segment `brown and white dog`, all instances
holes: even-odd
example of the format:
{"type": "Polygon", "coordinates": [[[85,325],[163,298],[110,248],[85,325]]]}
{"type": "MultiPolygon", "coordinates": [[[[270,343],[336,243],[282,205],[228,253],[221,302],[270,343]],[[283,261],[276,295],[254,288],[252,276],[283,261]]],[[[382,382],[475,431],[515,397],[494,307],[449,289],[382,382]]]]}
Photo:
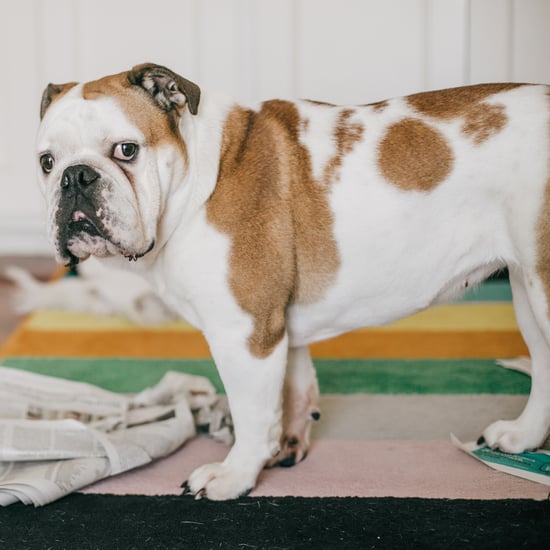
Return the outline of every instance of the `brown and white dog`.
{"type": "Polygon", "coordinates": [[[236,442],[225,461],[197,468],[188,481],[189,492],[212,499],[232,499],[251,489],[265,463],[291,464],[306,456],[311,418],[316,418],[318,389],[307,345],[358,327],[387,323],[453,297],[501,267],[509,266],[518,323],[531,353],[533,365],[532,393],[518,420],[495,422],[483,432],[488,445],[514,453],[539,446],[550,428],[550,91],[541,85],[489,84],[425,93],[357,107],[337,106],[307,101],[270,100],[250,109],[227,98],[200,92],[199,87],[165,68],[149,64],[87,84],[49,85],[43,96],[38,144],[41,183],[48,205],[50,233],[59,262],[74,263],[93,255],[116,261],[142,258],[130,267],[142,270],[169,306],[204,332],[227,391],[235,427],[236,442]]]}

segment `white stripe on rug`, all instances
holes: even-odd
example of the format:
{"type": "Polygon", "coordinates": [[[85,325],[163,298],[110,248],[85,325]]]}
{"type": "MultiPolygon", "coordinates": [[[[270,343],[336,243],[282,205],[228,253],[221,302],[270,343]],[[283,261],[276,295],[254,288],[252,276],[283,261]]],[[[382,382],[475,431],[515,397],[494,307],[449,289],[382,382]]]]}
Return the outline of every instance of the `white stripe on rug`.
{"type": "Polygon", "coordinates": [[[414,394],[401,395],[359,394],[351,395],[328,394],[321,396],[320,406],[322,413],[321,420],[313,425],[314,439],[345,440],[448,440],[451,432],[458,436],[462,441],[476,440],[491,422],[501,419],[512,419],[517,417],[522,410],[527,399],[527,395],[477,394],[460,395],[414,394]]]}

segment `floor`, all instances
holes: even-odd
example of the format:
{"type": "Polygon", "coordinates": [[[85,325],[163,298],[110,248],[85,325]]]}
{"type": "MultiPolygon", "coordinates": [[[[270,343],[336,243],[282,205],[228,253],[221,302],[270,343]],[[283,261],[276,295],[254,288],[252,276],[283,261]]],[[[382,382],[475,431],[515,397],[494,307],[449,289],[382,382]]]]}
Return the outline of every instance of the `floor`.
{"type": "Polygon", "coordinates": [[[21,267],[29,271],[35,276],[43,280],[47,280],[55,273],[57,266],[52,258],[38,256],[34,257],[8,256],[0,256],[0,348],[9,335],[21,320],[21,317],[14,310],[13,303],[15,292],[15,287],[4,275],[4,269],[8,266],[13,265],[21,267]]]}

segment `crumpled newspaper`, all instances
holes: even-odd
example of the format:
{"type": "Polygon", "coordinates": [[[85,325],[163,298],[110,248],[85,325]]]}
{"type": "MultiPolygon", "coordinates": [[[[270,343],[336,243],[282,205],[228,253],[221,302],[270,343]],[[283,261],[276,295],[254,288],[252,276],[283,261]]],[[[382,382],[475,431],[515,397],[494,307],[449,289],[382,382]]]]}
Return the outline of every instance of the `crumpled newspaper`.
{"type": "Polygon", "coordinates": [[[37,506],[47,504],[96,481],[142,466],[172,453],[200,431],[225,444],[233,443],[233,428],[226,397],[218,394],[208,378],[169,371],[156,385],[137,394],[114,393],[92,385],[0,366],[0,507],[19,501],[37,506]]]}
{"type": "Polygon", "coordinates": [[[153,404],[168,404],[177,400],[179,395],[187,396],[197,429],[200,433],[206,433],[214,439],[230,446],[234,441],[234,431],[227,397],[222,394],[216,394],[211,383],[208,379],[203,379],[204,387],[194,386],[193,391],[189,392],[190,380],[198,377],[177,372],[168,371],[158,384],[141,392],[133,397],[132,402],[137,406],[149,406],[153,404]]]}

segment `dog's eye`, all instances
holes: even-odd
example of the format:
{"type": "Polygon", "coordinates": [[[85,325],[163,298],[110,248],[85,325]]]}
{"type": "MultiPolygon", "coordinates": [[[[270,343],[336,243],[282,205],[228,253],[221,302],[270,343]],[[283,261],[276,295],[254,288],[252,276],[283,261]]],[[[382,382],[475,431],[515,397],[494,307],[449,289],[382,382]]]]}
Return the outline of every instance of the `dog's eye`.
{"type": "Polygon", "coordinates": [[[54,166],[55,161],[54,160],[53,156],[49,153],[44,153],[40,158],[40,164],[43,171],[46,174],[51,172],[54,166]]]}
{"type": "Polygon", "coordinates": [[[124,143],[120,143],[116,145],[113,151],[113,157],[118,160],[126,161],[130,161],[135,159],[138,153],[139,148],[137,144],[130,142],[126,142],[124,143]]]}

